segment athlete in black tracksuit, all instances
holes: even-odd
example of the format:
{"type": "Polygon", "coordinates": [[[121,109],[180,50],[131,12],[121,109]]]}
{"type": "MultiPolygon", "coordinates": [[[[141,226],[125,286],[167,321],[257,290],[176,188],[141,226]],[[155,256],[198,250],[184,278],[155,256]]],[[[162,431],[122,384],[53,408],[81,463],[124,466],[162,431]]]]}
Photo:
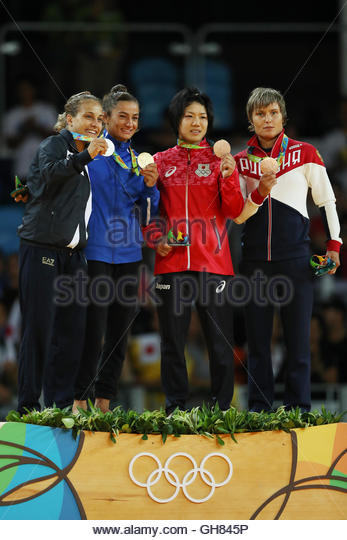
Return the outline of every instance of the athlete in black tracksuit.
{"type": "MultiPolygon", "coordinates": [[[[83,278],[87,264],[82,250],[87,242],[87,228],[91,207],[91,190],[86,166],[92,159],[90,152],[73,139],[72,130],[62,129],[59,134],[49,137],[41,143],[30,169],[27,181],[29,196],[22,222],[18,230],[21,241],[19,257],[20,263],[19,291],[22,316],[22,338],[19,357],[18,396],[18,409],[21,414],[27,409],[40,409],[39,399],[43,385],[45,405],[64,407],[72,404],[74,379],[78,368],[83,343],[85,320],[85,305],[76,298],[76,291],[83,278]]],[[[99,99],[92,97],[83,100],[77,94],[77,108],[86,103],[85,111],[94,113],[94,120],[85,115],[79,127],[91,126],[89,133],[98,134],[102,126],[102,111],[99,99]]],[[[97,146],[103,144],[99,141],[90,145],[97,146]]]]}

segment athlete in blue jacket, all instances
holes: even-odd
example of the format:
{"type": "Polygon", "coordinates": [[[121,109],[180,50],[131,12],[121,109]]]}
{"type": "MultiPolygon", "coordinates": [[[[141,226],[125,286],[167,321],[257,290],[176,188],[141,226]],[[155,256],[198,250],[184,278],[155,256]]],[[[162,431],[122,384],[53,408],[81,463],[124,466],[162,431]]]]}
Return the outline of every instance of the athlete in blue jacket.
{"type": "Polygon", "coordinates": [[[110,400],[116,397],[117,386],[125,356],[128,332],[136,315],[139,265],[142,259],[142,247],[143,239],[141,230],[158,211],[159,193],[155,185],[158,175],[156,164],[148,165],[143,171],[138,168],[136,155],[129,141],[138,128],[139,104],[136,98],[127,92],[125,86],[117,85],[103,99],[107,130],[106,135],[114,144],[115,150],[112,156],[97,159],[88,169],[92,188],[92,212],[89,224],[89,235],[85,254],[88,261],[89,293],[84,350],[75,387],[74,411],[79,407],[87,409],[87,398],[92,396],[95,381],[95,405],[103,411],[108,411],[110,400]]]}

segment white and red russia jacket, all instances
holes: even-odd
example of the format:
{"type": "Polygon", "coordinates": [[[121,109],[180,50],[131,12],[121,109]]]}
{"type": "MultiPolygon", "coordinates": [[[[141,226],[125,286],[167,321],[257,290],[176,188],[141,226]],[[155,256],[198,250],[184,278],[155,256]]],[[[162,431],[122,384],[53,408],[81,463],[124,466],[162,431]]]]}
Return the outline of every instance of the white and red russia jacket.
{"type": "Polygon", "coordinates": [[[244,200],[240,188],[238,173],[236,168],[231,176],[223,178],[220,171],[220,159],[214,155],[211,146],[204,140],[200,143],[201,149],[189,149],[178,145],[163,152],[156,153],[154,157],[159,173],[157,186],[160,192],[160,218],[146,230],[145,236],[147,244],[152,247],[171,230],[176,237],[178,232],[189,238],[189,246],[173,247],[167,256],[161,257],[157,252],[155,262],[155,274],[186,271],[204,271],[217,274],[232,275],[233,269],[226,229],[227,218],[234,218],[239,216],[244,206],[244,200]]]}
{"type": "MultiPolygon", "coordinates": [[[[340,227],[336,209],[334,193],[321,156],[313,145],[288,138],[286,150],[277,175],[277,182],[256,213],[249,218],[246,222],[243,234],[243,258],[250,260],[281,260],[309,255],[310,249],[309,227],[310,223],[306,203],[307,195],[310,187],[314,203],[320,208],[327,235],[327,250],[339,251],[342,242],[339,236],[340,232],[340,227]]],[[[257,188],[261,175],[259,158],[268,157],[266,153],[259,145],[257,137],[255,134],[248,142],[248,148],[234,156],[237,164],[240,178],[240,185],[245,198],[257,188]]],[[[283,130],[268,156],[278,159],[283,139],[285,135],[283,130]]]]}

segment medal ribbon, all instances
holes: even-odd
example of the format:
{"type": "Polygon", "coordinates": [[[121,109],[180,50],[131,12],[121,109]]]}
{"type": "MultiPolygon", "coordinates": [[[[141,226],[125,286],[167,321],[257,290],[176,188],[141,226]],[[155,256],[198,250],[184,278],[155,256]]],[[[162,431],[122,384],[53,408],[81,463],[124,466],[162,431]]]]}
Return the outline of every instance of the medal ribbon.
{"type": "MultiPolygon", "coordinates": [[[[138,176],[139,176],[139,168],[138,166],[136,157],[131,147],[129,146],[130,153],[131,157],[132,166],[131,170],[138,176]]],[[[96,137],[91,137],[74,132],[70,132],[75,140],[80,140],[88,142],[90,142],[96,137]]],[[[123,168],[125,169],[129,169],[129,168],[120,156],[115,152],[114,151],[113,156],[114,160],[123,168]]]]}
{"type": "Polygon", "coordinates": [[[202,149],[211,148],[208,146],[201,146],[194,144],[187,143],[180,139],[177,139],[177,145],[178,145],[184,148],[193,149],[202,149]]]}
{"type": "Polygon", "coordinates": [[[92,137],[77,133],[78,132],[70,132],[74,139],[76,140],[80,140],[88,142],[90,142],[96,137],[92,137]]]}
{"type": "MultiPolygon", "coordinates": [[[[131,168],[132,172],[139,176],[139,168],[135,154],[131,147],[129,145],[129,151],[130,151],[132,167],[131,168]]],[[[113,157],[117,164],[119,164],[122,168],[126,169],[130,169],[129,168],[121,157],[115,152],[114,151],[113,156],[113,157]]]]}
{"type": "MultiPolygon", "coordinates": [[[[279,165],[280,166],[284,160],[288,144],[288,138],[284,133],[283,137],[278,157],[277,156],[277,161],[279,165]]],[[[258,162],[263,160],[263,159],[268,156],[261,157],[252,155],[253,149],[255,147],[250,147],[248,152],[247,155],[248,159],[253,162],[258,162]]]]}

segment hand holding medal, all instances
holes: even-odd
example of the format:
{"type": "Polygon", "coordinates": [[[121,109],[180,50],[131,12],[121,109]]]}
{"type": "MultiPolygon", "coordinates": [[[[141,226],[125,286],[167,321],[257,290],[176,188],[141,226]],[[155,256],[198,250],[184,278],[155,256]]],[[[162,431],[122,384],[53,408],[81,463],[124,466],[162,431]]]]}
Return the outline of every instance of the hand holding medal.
{"type": "Polygon", "coordinates": [[[105,152],[102,154],[106,157],[108,157],[112,156],[115,151],[115,147],[113,143],[110,139],[104,139],[107,144],[107,148],[105,152]]]}
{"type": "Polygon", "coordinates": [[[106,157],[112,156],[115,151],[114,143],[109,139],[102,137],[92,137],[72,131],[71,133],[75,141],[82,141],[89,142],[88,151],[90,155],[93,159],[99,154],[103,155],[106,157]]]}
{"type": "Polygon", "coordinates": [[[258,188],[259,193],[264,197],[268,196],[273,186],[277,184],[276,174],[279,170],[279,164],[277,160],[270,157],[266,157],[260,161],[260,169],[262,176],[261,176],[258,188]]]}
{"type": "Polygon", "coordinates": [[[213,149],[214,153],[217,157],[222,158],[226,155],[230,153],[231,149],[231,147],[227,140],[221,139],[214,144],[213,149]]]}
{"type": "Polygon", "coordinates": [[[223,178],[230,176],[234,171],[236,164],[234,159],[230,153],[231,147],[228,141],[222,139],[215,142],[213,148],[214,154],[221,159],[221,163],[220,167],[222,174],[223,178]]]}
{"type": "Polygon", "coordinates": [[[154,163],[154,159],[152,155],[150,153],[146,152],[143,152],[139,154],[137,158],[138,165],[139,165],[141,169],[144,169],[149,165],[153,163],[154,163]]]}
{"type": "Polygon", "coordinates": [[[260,169],[262,174],[276,174],[279,170],[279,165],[276,159],[269,157],[267,157],[260,161],[260,169]]]}
{"type": "Polygon", "coordinates": [[[146,152],[141,152],[137,158],[137,162],[140,168],[140,174],[144,176],[144,181],[148,187],[152,187],[156,184],[159,174],[153,157],[150,153],[146,152]]]}
{"type": "MultiPolygon", "coordinates": [[[[90,141],[89,147],[88,145],[88,151],[91,157],[94,159],[98,154],[105,155],[109,148],[108,142],[110,142],[114,148],[112,141],[108,141],[107,139],[103,138],[95,138],[90,141]]],[[[112,153],[108,155],[112,155],[112,153]]]]}

